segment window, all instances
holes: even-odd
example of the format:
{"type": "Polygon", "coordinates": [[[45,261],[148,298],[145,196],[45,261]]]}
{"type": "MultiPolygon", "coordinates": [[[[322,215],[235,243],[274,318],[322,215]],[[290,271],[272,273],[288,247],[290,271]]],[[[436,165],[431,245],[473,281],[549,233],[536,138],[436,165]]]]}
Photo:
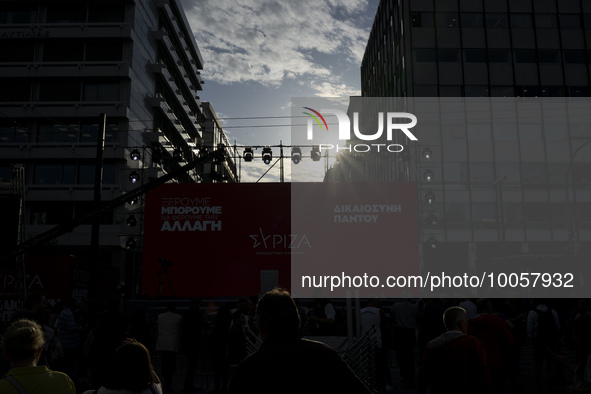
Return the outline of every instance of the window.
{"type": "MultiPolygon", "coordinates": [[[[94,143],[97,139],[98,127],[98,123],[82,123],[81,128],[80,138],[80,142],[90,142],[94,143]]],[[[118,128],[117,124],[106,124],[105,129],[105,142],[113,142],[117,140],[118,134],[118,128]]]]}
{"type": "Polygon", "coordinates": [[[558,27],[556,15],[554,14],[536,14],[535,16],[536,28],[541,29],[549,29],[556,28],[558,27]]]}
{"type": "Polygon", "coordinates": [[[507,14],[503,13],[486,13],[486,26],[488,29],[503,28],[508,28],[509,25],[508,20],[507,14]]]}
{"type": "Polygon", "coordinates": [[[564,88],[561,86],[542,86],[540,90],[542,98],[543,97],[564,97],[564,88]]]}
{"type": "Polygon", "coordinates": [[[99,4],[90,4],[89,6],[88,21],[91,23],[102,23],[125,22],[125,4],[120,4],[116,3],[106,4],[103,3],[99,4]]]}
{"type": "Polygon", "coordinates": [[[581,19],[579,14],[563,14],[559,15],[559,20],[561,29],[580,29],[581,27],[581,19]]]}
{"type": "Polygon", "coordinates": [[[68,202],[34,202],[30,203],[31,209],[31,224],[36,225],[48,225],[61,224],[68,220],[71,220],[73,216],[73,205],[68,202]]]}
{"type": "Polygon", "coordinates": [[[88,41],[86,44],[86,54],[85,59],[88,61],[121,61],[122,59],[123,45],[121,41],[88,41]]]}
{"type": "Polygon", "coordinates": [[[433,13],[427,12],[413,12],[411,15],[411,26],[416,28],[425,27],[432,27],[434,26],[433,19],[433,13]]]}
{"type": "Polygon", "coordinates": [[[29,133],[28,129],[26,125],[22,125],[14,121],[6,120],[0,122],[0,143],[28,142],[28,137],[29,133]]]}
{"type": "Polygon", "coordinates": [[[447,49],[439,49],[438,52],[438,61],[441,62],[459,62],[460,60],[460,52],[459,50],[447,49]]]}
{"type": "Polygon", "coordinates": [[[528,29],[533,28],[533,26],[532,15],[530,14],[512,13],[511,15],[510,13],[511,27],[513,28],[528,29]]]}
{"type": "Polygon", "coordinates": [[[541,124],[519,124],[519,135],[521,140],[534,140],[538,141],[542,140],[542,133],[541,124]]]}
{"type": "Polygon", "coordinates": [[[3,2],[2,6],[3,9],[0,13],[0,24],[23,24],[36,23],[38,14],[37,9],[37,5],[33,4],[21,4],[24,2],[20,1],[21,2],[3,2]]]}
{"type": "Polygon", "coordinates": [[[437,61],[437,53],[435,49],[414,49],[413,51],[414,57],[414,61],[418,63],[433,63],[437,61]]]}
{"type": "Polygon", "coordinates": [[[414,85],[414,96],[417,97],[437,97],[437,86],[435,85],[414,85]]]}
{"type": "Polygon", "coordinates": [[[554,124],[548,123],[544,123],[544,128],[545,136],[546,140],[551,140],[555,141],[560,140],[567,140],[568,134],[567,125],[560,123],[554,124]]]}
{"type": "Polygon", "coordinates": [[[494,140],[517,140],[517,128],[516,124],[512,123],[494,123],[493,128],[494,140]]]}
{"type": "Polygon", "coordinates": [[[589,97],[589,91],[588,87],[582,86],[576,86],[574,87],[568,87],[569,97],[589,97]]]}
{"type": "Polygon", "coordinates": [[[505,228],[523,228],[523,204],[519,203],[503,203],[503,222],[505,228]]]}
{"type": "Polygon", "coordinates": [[[469,228],[471,220],[470,209],[470,204],[466,203],[446,203],[445,206],[446,223],[448,228],[458,228],[462,229],[469,228]]]}
{"type": "Polygon", "coordinates": [[[486,53],[485,49],[465,49],[464,52],[464,61],[467,63],[486,63],[486,53]]]}
{"type": "Polygon", "coordinates": [[[45,40],[43,47],[43,61],[50,62],[69,62],[82,61],[84,54],[84,43],[81,41],[58,40],[60,41],[45,40]]]}
{"type": "Polygon", "coordinates": [[[436,19],[436,26],[439,28],[455,28],[459,27],[459,17],[457,13],[453,12],[442,12],[440,13],[436,13],[435,17],[436,19]]]}
{"type": "Polygon", "coordinates": [[[522,166],[522,181],[525,189],[531,189],[546,188],[546,173],[544,164],[530,163],[523,163],[522,166]]]}
{"type": "Polygon", "coordinates": [[[38,185],[71,185],[75,183],[75,178],[76,168],[75,164],[63,164],[57,163],[55,164],[37,164],[35,168],[33,184],[38,185]]]}
{"type": "Polygon", "coordinates": [[[39,82],[39,101],[79,101],[80,97],[80,81],[76,79],[58,78],[54,78],[50,79],[44,79],[39,82]]]}
{"type": "Polygon", "coordinates": [[[488,52],[488,58],[489,62],[494,63],[507,63],[511,62],[511,54],[509,50],[507,49],[489,49],[488,52]]]}
{"type": "Polygon", "coordinates": [[[491,96],[494,97],[514,97],[515,93],[515,90],[513,86],[491,86],[491,96]]]}
{"type": "Polygon", "coordinates": [[[468,170],[467,163],[463,162],[444,162],[444,176],[445,182],[468,182],[468,170]]]}
{"type": "Polygon", "coordinates": [[[84,90],[83,101],[119,101],[119,94],[120,86],[119,82],[84,82],[84,90]]]}
{"type": "Polygon", "coordinates": [[[549,224],[550,220],[550,211],[548,203],[535,203],[531,202],[524,205],[525,211],[525,216],[528,227],[535,228],[547,228],[549,224]]]}
{"type": "Polygon", "coordinates": [[[496,203],[473,203],[472,205],[473,221],[474,229],[497,229],[496,203]]]}
{"type": "Polygon", "coordinates": [[[87,21],[86,14],[87,11],[86,4],[77,4],[73,2],[64,3],[56,2],[49,2],[47,8],[47,23],[83,23],[87,21]]]}
{"type": "Polygon", "coordinates": [[[560,52],[561,51],[555,50],[538,50],[538,58],[540,63],[548,63],[552,64],[561,63],[560,52]]]}
{"type": "Polygon", "coordinates": [[[489,95],[488,86],[484,85],[480,86],[476,86],[472,85],[474,86],[465,86],[465,97],[488,97],[489,95]]]}
{"type": "MultiPolygon", "coordinates": [[[[90,163],[86,164],[80,164],[78,172],[77,184],[82,185],[90,185],[94,184],[95,173],[96,167],[95,163],[90,163]]],[[[116,165],[113,163],[103,163],[103,174],[102,185],[116,184],[116,165]]]]}
{"type": "Polygon", "coordinates": [[[471,182],[491,184],[494,180],[494,171],[492,163],[479,163],[475,164],[470,164],[470,180],[471,182]]]}
{"type": "Polygon", "coordinates": [[[461,13],[461,22],[462,28],[483,28],[484,26],[484,19],[482,14],[480,13],[461,13]]]}
{"type": "Polygon", "coordinates": [[[514,54],[515,63],[535,63],[536,61],[536,54],[534,50],[516,50],[515,49],[514,54]]]}
{"type": "Polygon", "coordinates": [[[77,123],[59,124],[43,124],[39,125],[38,142],[78,142],[79,126],[77,123]]]}
{"type": "Polygon", "coordinates": [[[19,78],[0,78],[0,99],[4,102],[24,102],[30,100],[31,86],[31,82],[29,79],[19,78]]]}
{"type": "Polygon", "coordinates": [[[2,62],[30,62],[35,60],[35,44],[33,41],[25,40],[10,40],[2,39],[0,42],[0,50],[1,58],[2,62]]]}
{"type": "Polygon", "coordinates": [[[487,123],[469,123],[467,126],[468,139],[477,141],[480,140],[490,140],[490,125],[487,123]]]}
{"type": "Polygon", "coordinates": [[[563,50],[564,60],[565,64],[585,64],[585,54],[583,50],[565,50],[564,52],[563,50]]]}
{"type": "Polygon", "coordinates": [[[440,96],[443,97],[461,97],[462,95],[462,91],[461,86],[457,85],[453,85],[447,86],[443,85],[439,85],[440,96]]]}

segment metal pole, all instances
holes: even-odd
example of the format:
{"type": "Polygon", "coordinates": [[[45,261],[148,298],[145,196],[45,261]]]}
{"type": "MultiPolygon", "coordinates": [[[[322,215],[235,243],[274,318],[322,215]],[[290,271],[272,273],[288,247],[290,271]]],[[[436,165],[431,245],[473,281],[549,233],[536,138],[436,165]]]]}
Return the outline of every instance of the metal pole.
{"type": "Polygon", "coordinates": [[[283,153],[283,148],[282,141],[280,141],[280,161],[281,159],[280,166],[280,182],[283,183],[284,181],[284,165],[283,158],[284,160],[283,153]]]}
{"type": "MultiPolygon", "coordinates": [[[[101,202],[103,167],[104,147],[106,123],[106,114],[103,113],[99,115],[99,125],[97,133],[96,154],[96,161],[94,183],[94,209],[99,209],[101,202]]],[[[99,246],[100,220],[100,215],[96,215],[93,219],[91,231],[91,252],[94,260],[90,269],[89,284],[89,292],[92,296],[96,296],[98,292],[98,276],[99,270],[98,265],[100,261],[98,250],[99,246]]]]}

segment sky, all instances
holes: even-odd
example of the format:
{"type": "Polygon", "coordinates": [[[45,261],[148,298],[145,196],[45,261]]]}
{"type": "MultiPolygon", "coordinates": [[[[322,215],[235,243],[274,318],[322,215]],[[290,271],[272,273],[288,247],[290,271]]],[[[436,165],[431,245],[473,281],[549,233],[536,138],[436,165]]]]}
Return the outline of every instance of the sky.
{"type": "MultiPolygon", "coordinates": [[[[293,97],[346,97],[360,95],[360,66],[379,0],[308,0],[288,1],[266,0],[181,0],[196,41],[204,59],[204,67],[201,74],[205,82],[200,98],[211,103],[231,142],[239,146],[258,145],[289,145],[291,141],[291,103],[293,97]]],[[[279,162],[263,178],[260,178],[270,168],[262,162],[260,148],[251,163],[241,162],[241,182],[279,182],[279,162]]],[[[322,181],[325,167],[324,161],[313,163],[305,157],[299,165],[309,166],[315,174],[310,180],[322,181]]],[[[285,159],[285,181],[290,180],[291,160],[285,159]]],[[[274,164],[279,154],[279,148],[273,148],[274,164]]],[[[290,155],[290,148],[284,148],[284,154],[290,155]]]]}

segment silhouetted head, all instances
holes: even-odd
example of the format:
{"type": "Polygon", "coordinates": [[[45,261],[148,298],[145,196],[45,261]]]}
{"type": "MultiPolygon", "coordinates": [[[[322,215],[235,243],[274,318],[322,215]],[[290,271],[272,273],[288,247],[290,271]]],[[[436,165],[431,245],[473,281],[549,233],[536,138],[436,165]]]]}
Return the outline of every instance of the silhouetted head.
{"type": "Polygon", "coordinates": [[[443,321],[445,326],[448,331],[458,331],[466,333],[467,329],[467,314],[464,308],[458,307],[450,307],[444,312],[443,317],[443,321]]]}
{"type": "Polygon", "coordinates": [[[42,351],[45,341],[44,332],[39,324],[31,320],[26,319],[22,319],[16,321],[9,326],[3,337],[3,347],[5,355],[12,365],[27,361],[32,361],[35,365],[42,351]]]}
{"type": "Polygon", "coordinates": [[[112,390],[126,390],[134,392],[142,392],[151,386],[155,381],[153,369],[149,352],[142,344],[134,340],[126,340],[117,350],[112,364],[111,377],[108,388],[112,390]]]}
{"type": "Polygon", "coordinates": [[[289,292],[283,289],[278,288],[265,293],[259,300],[257,306],[257,322],[261,335],[264,339],[270,335],[276,335],[287,336],[296,334],[300,325],[300,318],[298,310],[294,301],[291,297],[289,292]]]}

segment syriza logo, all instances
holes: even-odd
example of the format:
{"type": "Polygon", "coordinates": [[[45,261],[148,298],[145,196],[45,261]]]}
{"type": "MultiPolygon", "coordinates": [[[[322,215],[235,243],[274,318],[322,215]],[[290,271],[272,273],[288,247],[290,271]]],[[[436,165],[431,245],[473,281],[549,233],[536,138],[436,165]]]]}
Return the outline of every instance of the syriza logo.
{"type": "MultiPolygon", "coordinates": [[[[353,132],[356,139],[363,141],[375,141],[381,139],[385,130],[387,142],[391,142],[395,131],[401,131],[410,141],[418,141],[417,137],[410,131],[418,122],[416,116],[410,113],[404,112],[377,112],[378,128],[374,134],[365,134],[360,131],[359,124],[359,112],[353,112],[353,132]],[[405,119],[411,121],[402,123],[396,122],[400,119],[405,119]]],[[[319,126],[321,131],[329,132],[328,125],[323,115],[330,114],[336,116],[338,123],[338,139],[347,141],[351,139],[351,122],[349,117],[345,112],[335,109],[321,109],[318,111],[309,107],[303,107],[307,112],[302,112],[310,117],[307,122],[307,140],[313,140],[314,132],[314,121],[319,126]]],[[[329,144],[320,144],[320,150],[325,150],[336,149],[337,152],[344,150],[351,152],[353,151],[363,153],[375,149],[379,152],[383,150],[394,153],[400,152],[404,149],[403,145],[395,143],[390,144],[378,143],[363,143],[343,146],[329,144]]]]}
{"type": "Polygon", "coordinates": [[[261,247],[264,249],[296,249],[305,246],[311,249],[311,245],[306,235],[288,234],[265,234],[262,228],[259,228],[259,234],[250,235],[250,238],[254,241],[253,248],[254,249],[261,247]]]}

